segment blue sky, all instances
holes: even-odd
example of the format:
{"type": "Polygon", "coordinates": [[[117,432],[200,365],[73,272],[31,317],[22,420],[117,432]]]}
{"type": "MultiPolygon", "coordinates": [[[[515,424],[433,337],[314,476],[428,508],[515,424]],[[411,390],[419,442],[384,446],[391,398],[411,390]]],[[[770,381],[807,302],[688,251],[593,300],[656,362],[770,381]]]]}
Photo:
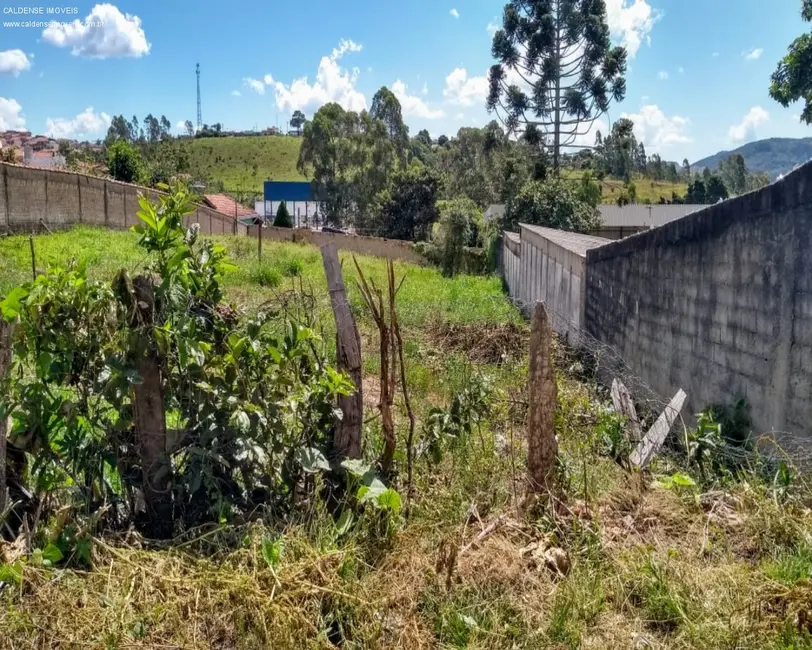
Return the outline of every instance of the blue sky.
{"type": "MultiPolygon", "coordinates": [[[[355,111],[369,106],[376,90],[386,84],[399,96],[412,134],[425,127],[434,135],[453,134],[462,126],[481,125],[490,119],[484,107],[485,75],[490,63],[490,33],[500,16],[504,2],[480,0],[410,0],[396,3],[365,0],[314,0],[304,3],[252,0],[217,2],[182,0],[116,0],[112,3],[0,1],[0,22],[80,19],[84,24],[47,28],[0,26],[0,130],[20,128],[56,136],[94,139],[103,136],[111,115],[166,115],[174,125],[196,116],[195,63],[202,65],[203,122],[221,122],[226,128],[247,129],[285,123],[294,109],[302,109],[309,116],[325,101],[336,101],[355,111]],[[68,16],[9,13],[27,7],[60,8],[68,16]]],[[[810,27],[800,19],[801,0],[605,0],[614,41],[627,45],[630,54],[627,99],[602,118],[602,129],[623,114],[632,117],[649,152],[658,152],[668,160],[692,160],[760,138],[812,136],[812,129],[798,122],[799,106],[783,109],[768,96],[769,76],[790,42],[810,27]]]]}

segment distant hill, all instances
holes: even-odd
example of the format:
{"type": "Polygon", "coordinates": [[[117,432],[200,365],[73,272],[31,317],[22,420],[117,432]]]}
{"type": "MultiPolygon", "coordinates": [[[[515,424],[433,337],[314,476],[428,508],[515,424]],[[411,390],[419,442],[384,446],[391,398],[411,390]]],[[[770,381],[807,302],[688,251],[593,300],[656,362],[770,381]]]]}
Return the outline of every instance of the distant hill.
{"type": "Polygon", "coordinates": [[[279,136],[230,137],[186,139],[177,141],[185,145],[189,154],[190,172],[194,177],[209,180],[222,180],[227,191],[245,191],[261,193],[263,189],[263,182],[268,179],[286,181],[305,180],[296,168],[301,142],[301,137],[279,136]]]}
{"type": "Polygon", "coordinates": [[[723,151],[692,164],[692,170],[699,170],[706,167],[713,171],[717,170],[720,162],[724,160],[733,153],[741,153],[744,158],[747,168],[751,171],[766,172],[773,179],[792,170],[795,166],[812,159],[812,138],[770,138],[749,143],[731,151],[723,151]]]}

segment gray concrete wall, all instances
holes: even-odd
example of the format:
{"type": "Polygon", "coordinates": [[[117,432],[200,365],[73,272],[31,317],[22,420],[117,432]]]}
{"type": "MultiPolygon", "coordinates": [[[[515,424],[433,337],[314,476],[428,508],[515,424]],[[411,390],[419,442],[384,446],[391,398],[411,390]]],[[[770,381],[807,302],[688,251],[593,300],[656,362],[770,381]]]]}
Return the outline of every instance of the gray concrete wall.
{"type": "Polygon", "coordinates": [[[631,369],[660,395],[668,398],[681,386],[688,394],[687,413],[695,413],[712,403],[732,401],[743,396],[750,402],[756,430],[795,433],[784,440],[792,445],[812,432],[812,164],[808,164],[768,187],[716,205],[663,226],[587,252],[586,331],[617,350],[631,369]]]}
{"type": "Polygon", "coordinates": [[[558,333],[574,341],[583,327],[585,302],[586,252],[591,248],[608,242],[604,239],[530,225],[520,224],[520,234],[505,233],[503,244],[504,268],[504,279],[511,296],[528,315],[534,303],[538,301],[544,302],[552,319],[553,327],[558,333]]]}
{"type": "MultiPolygon", "coordinates": [[[[138,195],[143,194],[154,200],[161,193],[148,188],[64,171],[50,170],[0,163],[0,232],[24,232],[40,229],[40,220],[51,229],[67,228],[77,224],[99,225],[115,229],[127,228],[137,223],[138,195]]],[[[198,206],[193,219],[186,220],[200,223],[201,231],[208,234],[245,234],[247,229],[240,223],[235,224],[233,217],[222,214],[205,206],[198,206]]]]}

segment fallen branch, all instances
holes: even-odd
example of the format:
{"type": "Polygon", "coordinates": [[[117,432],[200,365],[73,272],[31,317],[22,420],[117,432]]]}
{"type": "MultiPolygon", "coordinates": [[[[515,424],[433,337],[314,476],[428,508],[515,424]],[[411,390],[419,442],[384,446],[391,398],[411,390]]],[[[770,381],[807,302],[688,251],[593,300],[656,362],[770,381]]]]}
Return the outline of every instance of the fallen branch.
{"type": "Polygon", "coordinates": [[[470,542],[462,548],[458,556],[467,552],[474,546],[478,544],[504,525],[508,518],[507,514],[502,514],[484,529],[470,542]]]}

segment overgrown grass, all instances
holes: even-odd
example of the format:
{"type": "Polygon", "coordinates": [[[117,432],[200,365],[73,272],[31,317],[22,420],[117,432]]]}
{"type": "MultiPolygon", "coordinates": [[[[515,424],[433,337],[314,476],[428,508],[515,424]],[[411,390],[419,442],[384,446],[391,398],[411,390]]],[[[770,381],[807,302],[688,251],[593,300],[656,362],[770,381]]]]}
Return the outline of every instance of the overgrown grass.
{"type": "MultiPolygon", "coordinates": [[[[525,339],[516,343],[519,353],[492,363],[472,362],[464,346],[436,337],[435,320],[469,324],[480,333],[467,347],[488,345],[490,329],[510,320],[526,337],[526,327],[494,278],[444,278],[434,269],[396,263],[396,276],[406,275],[397,306],[405,335],[409,383],[418,420],[418,449],[424,449],[424,428],[432,407],[447,407],[453,396],[483,377],[488,381],[487,413],[466,436],[443,442],[444,455],[432,461],[428,451],[418,456],[411,513],[392,535],[381,536],[365,517],[347,529],[334,522],[320,501],[291,522],[261,518],[190,531],[170,545],[153,546],[131,536],[97,538],[92,547],[92,569],[51,568],[29,560],[18,580],[0,563],[0,648],[421,648],[793,648],[812,648],[809,631],[812,602],[812,514],[807,508],[810,493],[800,482],[786,493],[750,474],[701,496],[696,489],[666,489],[667,482],[627,473],[606,454],[606,437],[612,426],[605,391],[559,368],[556,428],[560,440],[562,501],[554,508],[520,508],[524,491],[525,339]],[[565,576],[549,570],[542,552],[559,547],[572,565],[565,576]],[[508,520],[495,533],[465,549],[481,530],[503,514],[508,520]]],[[[328,342],[332,341],[331,316],[318,249],[265,242],[262,264],[256,260],[255,240],[223,237],[239,269],[226,276],[228,298],[248,311],[279,302],[295,288],[313,296],[313,310],[328,342]]],[[[121,266],[137,270],[144,262],[132,234],[81,229],[35,238],[37,266],[86,259],[91,276],[106,280],[121,266]]],[[[346,284],[361,329],[366,377],[365,458],[373,459],[381,448],[374,390],[379,364],[375,329],[359,297],[351,256],[342,255],[346,284]]],[[[27,237],[0,238],[0,295],[31,276],[27,237]]],[[[400,398],[396,404],[398,447],[394,482],[404,496],[406,418],[400,398]]],[[[384,261],[359,257],[361,268],[382,287],[384,261]]],[[[653,466],[654,477],[665,478],[678,469],[668,457],[653,466]]],[[[0,558],[12,559],[16,548],[0,545],[0,558]]]]}

